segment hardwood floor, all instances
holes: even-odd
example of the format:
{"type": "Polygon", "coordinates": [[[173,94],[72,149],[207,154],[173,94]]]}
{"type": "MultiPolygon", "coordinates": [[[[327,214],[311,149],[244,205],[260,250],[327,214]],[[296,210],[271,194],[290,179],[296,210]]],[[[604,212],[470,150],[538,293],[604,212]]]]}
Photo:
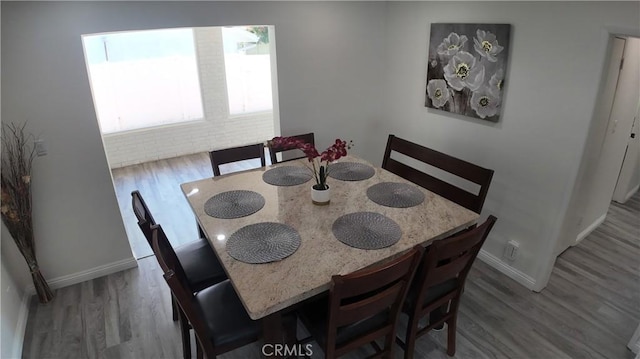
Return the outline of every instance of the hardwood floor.
{"type": "MultiPolygon", "coordinates": [[[[626,346],[640,320],[640,229],[637,223],[640,216],[640,193],[638,193],[624,205],[612,203],[606,221],[577,246],[569,249],[559,257],[547,288],[540,293],[532,292],[480,261],[476,261],[469,275],[459,313],[456,358],[634,358],[626,346]]],[[[34,297],[31,304],[23,350],[23,358],[182,358],[178,324],[171,320],[169,289],[162,277],[157,261],[151,256],[140,260],[137,268],[57,290],[55,299],[49,305],[40,305],[34,297]]],[[[158,222],[173,227],[172,232],[181,241],[196,237],[195,223],[179,189],[175,193],[171,181],[178,183],[212,176],[207,156],[191,156],[186,161],[194,164],[191,170],[176,170],[170,161],[141,167],[147,176],[137,174],[128,179],[126,169],[114,172],[121,204],[125,216],[131,212],[129,192],[137,187],[142,192],[158,222]]],[[[418,340],[415,358],[446,358],[446,331],[432,332],[418,340]]],[[[256,343],[221,356],[221,358],[256,358],[260,356],[260,344],[256,343]]],[[[351,354],[346,358],[361,358],[371,351],[367,347],[351,354]]],[[[140,232],[134,221],[125,219],[127,231],[140,232]]],[[[322,351],[314,344],[314,358],[322,358],[322,351]]],[[[403,317],[399,328],[403,332],[407,319],[403,317]]],[[[148,246],[141,236],[141,252],[148,246]]],[[[395,357],[402,357],[402,351],[397,349],[395,357]]]]}

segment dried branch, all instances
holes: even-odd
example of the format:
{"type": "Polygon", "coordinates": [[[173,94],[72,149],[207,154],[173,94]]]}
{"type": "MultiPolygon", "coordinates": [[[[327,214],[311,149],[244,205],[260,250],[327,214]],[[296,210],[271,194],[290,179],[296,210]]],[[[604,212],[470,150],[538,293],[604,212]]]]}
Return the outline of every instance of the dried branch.
{"type": "Polygon", "coordinates": [[[2,148],[1,161],[0,183],[1,196],[0,211],[2,219],[9,232],[13,238],[19,250],[24,257],[30,269],[40,301],[44,303],[49,301],[53,296],[40,272],[36,258],[32,221],[31,173],[33,161],[36,155],[35,146],[35,137],[25,131],[26,123],[19,125],[13,123],[5,124],[2,127],[1,144],[2,148]]]}

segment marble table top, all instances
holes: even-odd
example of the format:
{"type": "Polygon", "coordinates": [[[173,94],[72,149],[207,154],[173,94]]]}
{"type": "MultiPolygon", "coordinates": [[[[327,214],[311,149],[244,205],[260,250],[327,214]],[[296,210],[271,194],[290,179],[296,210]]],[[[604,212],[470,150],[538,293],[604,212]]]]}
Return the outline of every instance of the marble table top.
{"type": "MultiPolygon", "coordinates": [[[[381,182],[409,182],[391,172],[375,167],[374,177],[361,181],[345,181],[329,178],[328,183],[331,188],[331,203],[325,206],[314,205],[311,200],[310,193],[313,180],[300,185],[283,187],[267,184],[262,179],[262,174],[274,165],[253,170],[239,172],[182,184],[181,187],[202,228],[224,267],[251,319],[259,319],[316,295],[328,289],[332,275],[343,275],[386,260],[402,253],[418,244],[425,244],[433,240],[446,237],[476,222],[479,215],[416,185],[425,195],[425,200],[418,206],[407,208],[394,208],[382,206],[368,199],[366,193],[368,187],[381,182]],[[228,237],[242,227],[261,222],[277,222],[286,224],[296,229],[301,236],[301,245],[295,253],[281,261],[264,264],[247,264],[230,257],[225,248],[228,237]],[[338,241],[332,233],[332,224],[339,217],[345,214],[364,211],[381,213],[396,222],[402,230],[402,238],[395,244],[386,248],[374,250],[364,250],[351,247],[338,241]],[[204,203],[215,194],[231,190],[250,190],[260,193],[266,200],[265,206],[255,214],[235,219],[223,219],[211,217],[205,213],[204,203]]],[[[291,165],[305,166],[308,162],[304,159],[285,163],[274,166],[291,165]]],[[[340,161],[366,162],[348,155],[340,161]]]]}

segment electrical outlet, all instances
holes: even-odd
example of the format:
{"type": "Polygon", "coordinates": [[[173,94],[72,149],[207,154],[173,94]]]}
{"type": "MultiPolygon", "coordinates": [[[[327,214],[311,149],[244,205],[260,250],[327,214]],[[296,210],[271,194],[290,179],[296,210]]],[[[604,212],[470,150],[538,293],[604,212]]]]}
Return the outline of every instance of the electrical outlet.
{"type": "Polygon", "coordinates": [[[37,156],[44,156],[47,154],[47,150],[43,140],[41,139],[39,139],[34,141],[36,153],[37,156]]]}
{"type": "Polygon", "coordinates": [[[506,245],[504,251],[504,257],[507,259],[512,261],[516,259],[519,247],[519,243],[513,240],[509,240],[506,245]]]}

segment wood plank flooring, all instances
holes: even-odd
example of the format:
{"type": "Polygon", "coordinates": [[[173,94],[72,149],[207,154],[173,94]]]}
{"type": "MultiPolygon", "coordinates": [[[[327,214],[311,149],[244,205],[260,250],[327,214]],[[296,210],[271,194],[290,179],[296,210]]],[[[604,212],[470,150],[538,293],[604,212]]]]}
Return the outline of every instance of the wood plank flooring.
{"type": "MultiPolygon", "coordinates": [[[[480,261],[476,261],[469,275],[459,313],[456,358],[634,358],[626,346],[640,320],[640,229],[637,223],[640,216],[640,193],[624,205],[612,204],[605,222],[577,246],[569,249],[559,257],[547,288],[538,294],[530,291],[480,261]]],[[[137,268],[57,290],[55,300],[47,305],[39,305],[35,297],[31,303],[23,352],[23,358],[182,358],[178,325],[171,320],[170,295],[154,256],[140,259],[137,268]]],[[[149,165],[141,167],[153,177],[136,184],[140,178],[127,179],[125,168],[118,175],[117,186],[127,200],[120,203],[126,207],[130,190],[140,187],[159,223],[175,226],[173,231],[188,239],[196,236],[195,223],[186,204],[178,206],[182,195],[179,190],[173,195],[167,188],[157,189],[154,181],[178,183],[211,176],[207,156],[193,156],[188,162],[202,161],[192,169],[173,172],[170,161],[159,165],[163,170],[149,165]]],[[[446,358],[446,332],[433,332],[418,340],[415,358],[446,358]]],[[[221,358],[259,358],[261,346],[256,343],[221,356],[221,358]]],[[[363,358],[371,351],[366,347],[347,356],[347,358],[363,358]]],[[[314,344],[314,358],[322,358],[322,351],[314,344]]],[[[407,319],[403,317],[400,326],[402,333],[407,319]]],[[[133,221],[132,233],[140,232],[133,221]]],[[[397,349],[396,358],[402,357],[402,351],[397,349]]],[[[149,247],[142,238],[141,248],[149,247]]]]}

